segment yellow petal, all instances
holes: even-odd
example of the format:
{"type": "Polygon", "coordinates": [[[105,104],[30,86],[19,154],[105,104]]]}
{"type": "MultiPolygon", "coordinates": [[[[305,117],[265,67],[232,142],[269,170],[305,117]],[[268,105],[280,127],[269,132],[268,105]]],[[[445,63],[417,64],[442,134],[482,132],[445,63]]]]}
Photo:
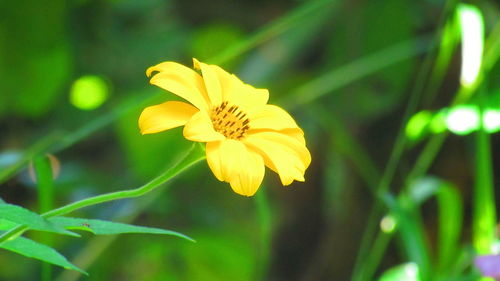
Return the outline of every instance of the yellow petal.
{"type": "Polygon", "coordinates": [[[243,82],[236,76],[215,65],[210,65],[200,62],[193,58],[194,66],[197,69],[201,69],[202,71],[206,86],[209,92],[210,98],[214,105],[227,100],[231,104],[237,105],[245,109],[249,109],[256,106],[266,105],[269,97],[269,93],[267,89],[257,89],[243,82]],[[210,88],[212,88],[213,96],[211,93],[210,88]]]}
{"type": "Polygon", "coordinates": [[[218,105],[222,103],[222,95],[221,84],[218,77],[216,68],[219,68],[216,66],[207,64],[200,62],[193,57],[194,67],[201,70],[206,90],[210,101],[212,105],[218,105]]]}
{"type": "Polygon", "coordinates": [[[264,162],[261,156],[257,153],[247,148],[244,144],[239,141],[229,139],[224,141],[207,143],[206,149],[207,153],[207,161],[214,174],[219,180],[229,182],[233,191],[240,195],[251,196],[257,191],[264,177],[264,162]]]}
{"type": "Polygon", "coordinates": [[[139,127],[142,134],[150,134],[159,132],[183,125],[199,110],[194,107],[186,103],[177,101],[169,101],[164,103],[148,107],[143,110],[139,118],[139,127]]]}
{"type": "Polygon", "coordinates": [[[260,132],[250,134],[242,141],[253,150],[260,154],[263,158],[266,166],[274,171],[278,174],[283,185],[288,185],[295,180],[300,181],[304,181],[304,174],[311,161],[311,157],[310,153],[306,147],[301,141],[294,137],[289,135],[277,132],[260,132]]]}
{"type": "Polygon", "coordinates": [[[188,101],[198,108],[207,110],[209,107],[209,100],[202,77],[198,73],[191,69],[175,62],[164,62],[147,69],[146,73],[149,77],[154,72],[158,72],[151,78],[150,83],[166,90],[188,101]]]}
{"type": "Polygon", "coordinates": [[[222,142],[223,141],[217,141],[213,142],[208,142],[206,145],[206,152],[207,162],[210,168],[216,177],[219,181],[224,181],[224,178],[222,174],[222,166],[220,154],[220,146],[222,142]]]}
{"type": "Polygon", "coordinates": [[[289,128],[280,130],[264,129],[252,129],[250,128],[247,133],[250,134],[254,134],[264,132],[274,132],[284,134],[296,139],[298,141],[304,145],[306,145],[306,143],[303,130],[301,128],[297,127],[295,128],[289,128]]]}
{"type": "Polygon", "coordinates": [[[291,128],[285,129],[278,131],[281,133],[292,137],[296,139],[304,145],[306,145],[304,134],[303,130],[301,128],[297,127],[298,128],[291,128]]]}
{"type": "Polygon", "coordinates": [[[251,129],[261,129],[282,130],[287,129],[298,128],[298,126],[293,118],[283,109],[277,106],[273,105],[266,105],[259,107],[259,110],[249,112],[248,116],[250,120],[250,125],[249,123],[251,129]]]}
{"type": "Polygon", "coordinates": [[[200,142],[209,142],[221,140],[226,139],[223,135],[215,131],[213,127],[212,122],[207,113],[203,111],[199,111],[199,112],[193,115],[192,117],[185,125],[183,132],[184,137],[189,140],[200,142]]]}

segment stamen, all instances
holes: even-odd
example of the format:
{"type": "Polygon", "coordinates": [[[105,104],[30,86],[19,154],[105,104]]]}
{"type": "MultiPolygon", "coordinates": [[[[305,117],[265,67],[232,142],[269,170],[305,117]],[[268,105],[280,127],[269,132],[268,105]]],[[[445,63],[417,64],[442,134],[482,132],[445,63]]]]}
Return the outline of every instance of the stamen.
{"type": "Polygon", "coordinates": [[[224,135],[226,138],[238,140],[244,138],[249,128],[249,120],[244,112],[236,105],[228,106],[230,104],[226,101],[213,108],[210,115],[214,129],[218,132],[224,135]]]}

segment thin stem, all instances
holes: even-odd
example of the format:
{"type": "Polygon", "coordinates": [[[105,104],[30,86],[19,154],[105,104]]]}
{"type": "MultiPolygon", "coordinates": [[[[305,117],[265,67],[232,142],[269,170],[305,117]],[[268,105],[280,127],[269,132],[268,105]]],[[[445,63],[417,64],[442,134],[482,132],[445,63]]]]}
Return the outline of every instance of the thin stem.
{"type": "MultiPolygon", "coordinates": [[[[471,86],[466,88],[464,87],[460,88],[453,101],[451,106],[465,102],[472,96],[472,94],[483,81],[484,77],[488,74],[492,67],[497,61],[500,55],[500,23],[497,23],[487,41],[482,70],[475,83],[471,86]]],[[[428,142],[417,160],[415,165],[410,173],[407,181],[406,182],[405,189],[409,188],[409,183],[425,174],[434,160],[448,135],[446,132],[432,137],[428,142]]],[[[362,279],[354,279],[358,281],[362,279]]],[[[370,268],[377,268],[372,266],[370,268]]],[[[381,232],[379,235],[383,235],[381,232]]],[[[361,258],[363,257],[359,256],[357,257],[361,258]]]]}
{"type": "Polygon", "coordinates": [[[480,114],[480,128],[476,135],[476,149],[475,182],[473,208],[473,219],[472,223],[473,227],[473,243],[476,251],[480,254],[490,254],[495,237],[496,219],[495,197],[494,193],[492,160],[491,157],[490,139],[488,134],[484,128],[483,116],[485,108],[484,86],[478,91],[480,114]]]}
{"type": "Polygon", "coordinates": [[[252,36],[233,45],[227,48],[214,58],[209,59],[209,62],[215,64],[222,64],[242,54],[280,34],[300,24],[304,20],[306,20],[315,13],[329,5],[337,4],[338,0],[317,0],[315,1],[307,1],[301,6],[295,9],[291,12],[266,26],[252,36]]]}
{"type": "Polygon", "coordinates": [[[262,186],[259,191],[256,195],[256,205],[257,217],[259,222],[260,228],[260,258],[258,264],[257,272],[257,276],[256,280],[266,280],[265,276],[270,255],[271,247],[272,220],[271,212],[268,200],[266,191],[267,189],[262,186]]]}
{"type": "MultiPolygon", "coordinates": [[[[155,189],[190,167],[202,160],[206,157],[199,145],[193,143],[193,147],[175,164],[169,169],[144,185],[135,189],[113,192],[99,195],[78,201],[42,214],[43,217],[48,218],[66,214],[82,208],[98,204],[121,199],[137,197],[145,194],[155,189]]],[[[20,234],[29,228],[25,226],[18,226],[6,232],[0,236],[0,244],[15,236],[20,234]]]]}
{"type": "MultiPolygon", "coordinates": [[[[432,68],[433,53],[428,53],[417,76],[417,79],[404,114],[399,132],[396,138],[395,144],[384,172],[381,180],[377,188],[377,193],[381,195],[385,193],[389,190],[390,184],[395,173],[400,159],[406,146],[406,139],[404,135],[404,129],[410,116],[416,109],[421,96],[425,87],[425,81],[432,68]]],[[[373,274],[377,266],[373,265],[367,265],[365,258],[368,254],[372,240],[377,231],[378,221],[383,204],[380,200],[376,200],[371,210],[367,226],[363,236],[356,263],[353,275],[353,280],[369,280],[373,274]],[[367,273],[366,268],[374,269],[367,273]]],[[[444,8],[441,18],[441,27],[443,25],[454,4],[455,0],[448,0],[444,8]]],[[[432,46],[435,46],[441,36],[442,31],[442,27],[433,38],[432,46]]]]}
{"type": "Polygon", "coordinates": [[[427,52],[431,47],[427,36],[423,36],[418,38],[406,41],[393,45],[382,50],[355,60],[347,64],[326,73],[311,81],[300,86],[285,98],[280,104],[288,109],[291,109],[306,104],[315,100],[353,82],[392,65],[414,57],[420,54],[427,52]]]}
{"type": "MultiPolygon", "coordinates": [[[[422,92],[427,75],[432,65],[431,56],[428,56],[423,65],[417,77],[416,83],[405,111],[395,143],[389,159],[380,181],[376,189],[376,193],[383,194],[387,192],[397,169],[399,161],[404,151],[406,143],[406,139],[404,135],[405,130],[404,129],[409,118],[416,109],[422,92]]],[[[379,217],[383,207],[383,202],[376,200],[370,212],[367,226],[362,239],[354,272],[353,280],[369,280],[360,278],[365,277],[370,278],[371,272],[367,274],[362,272],[366,262],[367,261],[363,259],[368,256],[368,252],[372,241],[372,239],[377,231],[379,217]]],[[[373,266],[368,266],[369,268],[373,268],[373,266]]]]}
{"type": "Polygon", "coordinates": [[[51,147],[52,147],[54,143],[60,140],[61,136],[61,132],[54,132],[43,138],[39,140],[24,152],[23,156],[12,165],[0,171],[0,183],[4,182],[24,166],[32,159],[36,156],[46,151],[51,147]]]}
{"type": "MultiPolygon", "coordinates": [[[[97,259],[101,257],[103,252],[120,236],[116,235],[112,235],[110,236],[96,236],[75,256],[73,263],[83,270],[88,269],[97,259]]],[[[171,182],[167,182],[167,183],[157,188],[146,196],[143,196],[137,199],[136,207],[132,211],[128,211],[123,214],[117,214],[110,220],[128,224],[131,223],[140,216],[143,211],[149,206],[155,203],[162,194],[165,189],[170,186],[171,182]]],[[[81,272],[67,270],[62,272],[55,280],[60,281],[77,281],[81,276],[81,272]]]]}
{"type": "MultiPolygon", "coordinates": [[[[54,187],[53,174],[54,174],[50,156],[47,155],[35,158],[33,162],[38,190],[39,211],[43,213],[52,209],[53,207],[54,187]]],[[[41,281],[48,281],[52,280],[52,265],[48,263],[43,262],[41,266],[41,281]]],[[[54,237],[49,233],[41,233],[41,241],[47,245],[52,246],[54,237]]]]}

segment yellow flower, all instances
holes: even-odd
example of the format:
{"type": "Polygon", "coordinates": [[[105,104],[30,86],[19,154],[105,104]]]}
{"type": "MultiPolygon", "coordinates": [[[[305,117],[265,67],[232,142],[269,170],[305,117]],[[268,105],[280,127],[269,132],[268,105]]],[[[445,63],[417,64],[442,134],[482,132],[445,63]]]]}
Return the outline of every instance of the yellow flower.
{"type": "Polygon", "coordinates": [[[267,104],[269,94],[267,89],[257,89],[243,82],[234,75],[228,73],[216,65],[208,65],[193,58],[195,70],[201,70],[201,75],[196,71],[175,62],[164,62],[147,69],[146,73],[149,78],[152,73],[156,72],[151,78],[150,83],[166,90],[188,101],[190,104],[178,101],[170,101],[145,108],[139,118],[139,126],[142,134],[151,134],[184,125],[183,135],[188,140],[206,143],[207,163],[218,180],[228,182],[236,193],[246,196],[254,195],[264,178],[264,165],[278,174],[283,185],[289,185],[295,180],[304,182],[304,174],[311,161],[311,156],[306,146],[303,132],[289,114],[280,107],[267,104]]]}

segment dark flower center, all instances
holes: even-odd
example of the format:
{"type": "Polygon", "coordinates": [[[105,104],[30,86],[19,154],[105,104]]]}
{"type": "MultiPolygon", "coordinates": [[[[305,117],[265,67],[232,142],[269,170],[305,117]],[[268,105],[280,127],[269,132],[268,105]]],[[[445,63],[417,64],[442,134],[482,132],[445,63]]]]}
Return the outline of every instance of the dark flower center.
{"type": "Polygon", "coordinates": [[[218,106],[212,108],[210,115],[214,129],[218,132],[224,135],[226,138],[238,140],[242,139],[245,135],[249,128],[249,120],[244,112],[240,110],[238,106],[234,105],[230,106],[226,100],[218,106]]]}

